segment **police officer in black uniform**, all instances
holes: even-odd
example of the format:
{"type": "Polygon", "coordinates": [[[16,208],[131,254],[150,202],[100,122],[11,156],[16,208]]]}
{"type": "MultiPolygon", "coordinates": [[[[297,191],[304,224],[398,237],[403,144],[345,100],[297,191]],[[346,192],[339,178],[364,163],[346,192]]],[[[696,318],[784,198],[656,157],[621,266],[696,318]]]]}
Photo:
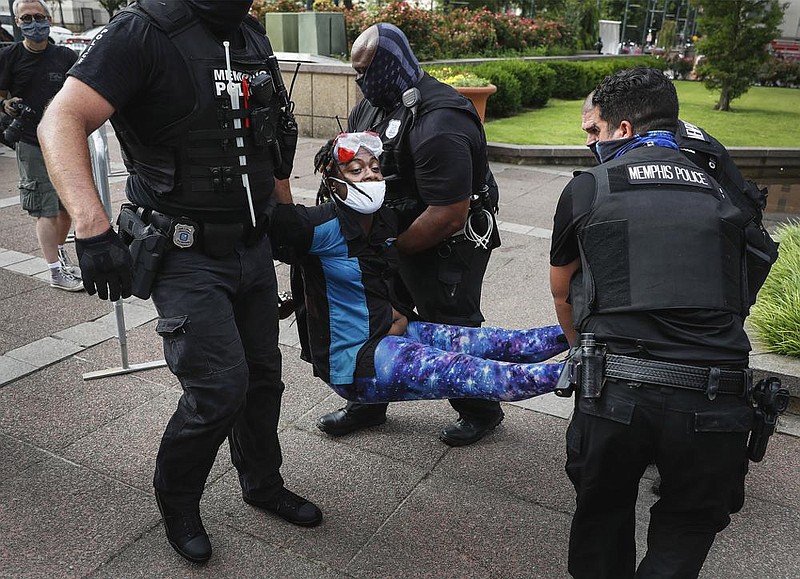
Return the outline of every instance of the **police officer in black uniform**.
{"type": "Polygon", "coordinates": [[[118,14],[82,55],[42,121],[40,135],[51,175],[76,222],[76,243],[87,291],[114,300],[131,295],[132,252],[136,295],[151,293],[159,315],[156,331],[163,337],[166,361],[181,383],[184,392],[163,436],[156,462],[154,488],[170,545],[187,560],[201,563],[211,557],[211,545],[199,515],[200,497],[220,446],[228,437],[232,461],[238,471],[244,501],[300,526],[314,526],[323,518],[317,506],[286,489],[280,473],[281,453],[277,430],[283,386],[278,338],[277,287],[270,246],[265,234],[268,213],[275,197],[290,201],[288,178],[294,153],[290,138],[282,149],[255,137],[276,134],[281,112],[275,85],[258,98],[242,86],[268,70],[272,51],[264,30],[248,13],[251,0],[185,0],[170,2],[142,0],[118,14]],[[125,192],[132,204],[120,213],[140,222],[147,234],[133,240],[130,251],[109,224],[92,179],[85,137],[109,118],[116,129],[130,174],[125,192]],[[147,287],[146,276],[155,272],[152,288],[147,287]]]}
{"type": "Polygon", "coordinates": [[[605,78],[592,96],[597,112],[597,152],[602,165],[577,175],[564,189],[555,214],[551,259],[551,288],[560,322],[581,363],[575,411],[567,433],[567,472],[578,494],[569,545],[569,572],[575,577],[610,578],[643,577],[697,577],[715,536],[743,505],[747,455],[747,437],[754,417],[747,395],[751,379],[747,367],[750,345],[742,324],[759,284],[747,281],[745,261],[748,215],[734,204],[726,190],[708,173],[687,160],[674,138],[678,127],[678,99],[673,84],[657,69],[636,67],[605,78]],[[640,480],[648,463],[655,462],[662,477],[661,497],[651,510],[647,552],[637,571],[634,535],[636,502],[640,480]]]}
{"type": "MultiPolygon", "coordinates": [[[[348,122],[350,131],[374,130],[380,134],[384,144],[381,168],[387,183],[386,204],[394,209],[400,218],[400,232],[396,245],[400,253],[400,274],[421,319],[434,322],[476,327],[484,321],[480,309],[481,285],[492,249],[500,244],[494,220],[497,203],[497,186],[489,169],[486,141],[480,119],[470,101],[423,71],[403,32],[394,25],[379,23],[368,28],[355,40],[352,50],[352,64],[358,75],[356,81],[365,97],[351,112],[348,122]]],[[[499,403],[487,400],[464,399],[449,401],[459,414],[459,420],[441,431],[439,438],[450,446],[464,446],[478,441],[497,426],[504,418],[499,403]]],[[[385,422],[387,404],[349,404],[345,407],[321,417],[317,425],[323,432],[336,436],[385,422]]]]}
{"type": "MultiPolygon", "coordinates": [[[[748,216],[745,231],[748,249],[747,260],[747,274],[750,287],[761,287],[771,266],[778,257],[778,243],[771,238],[762,223],[763,211],[767,203],[767,189],[758,187],[754,182],[746,179],[734,162],[726,148],[715,138],[703,129],[679,118],[678,127],[674,136],[679,149],[693,163],[714,177],[730,196],[732,201],[748,216]]],[[[595,156],[599,129],[599,110],[592,102],[594,91],[585,100],[582,109],[582,129],[587,133],[586,144],[595,156]]],[[[755,301],[755,292],[750,297],[750,307],[755,301]]]]}

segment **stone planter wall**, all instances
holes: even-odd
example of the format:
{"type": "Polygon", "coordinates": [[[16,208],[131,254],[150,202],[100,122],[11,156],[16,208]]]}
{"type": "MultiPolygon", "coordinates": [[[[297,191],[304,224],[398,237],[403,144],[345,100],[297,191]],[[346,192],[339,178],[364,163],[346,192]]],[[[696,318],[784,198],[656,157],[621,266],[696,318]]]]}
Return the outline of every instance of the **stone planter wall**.
{"type": "Polygon", "coordinates": [[[297,119],[301,136],[329,139],[341,131],[335,117],[339,117],[342,127],[347,128],[347,119],[349,112],[362,97],[354,79],[356,73],[348,63],[338,61],[334,59],[305,54],[291,54],[277,53],[287,90],[290,86],[297,62],[301,64],[292,95],[295,106],[295,115],[297,119]]]}

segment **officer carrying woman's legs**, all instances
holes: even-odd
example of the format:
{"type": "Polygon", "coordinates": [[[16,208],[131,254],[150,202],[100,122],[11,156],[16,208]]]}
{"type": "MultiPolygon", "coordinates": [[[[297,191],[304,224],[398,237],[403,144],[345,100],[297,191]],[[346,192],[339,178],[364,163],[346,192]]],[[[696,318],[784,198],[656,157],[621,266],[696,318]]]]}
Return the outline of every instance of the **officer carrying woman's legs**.
{"type": "MultiPolygon", "coordinates": [[[[562,377],[567,385],[556,392],[576,394],[575,411],[567,432],[567,473],[576,490],[576,508],[570,532],[569,571],[575,578],[697,578],[716,534],[729,525],[730,515],[742,508],[748,460],[748,434],[754,422],[753,393],[752,375],[747,368],[750,345],[742,323],[764,278],[748,278],[750,254],[766,256],[765,251],[746,252],[746,231],[753,217],[732,199],[732,191],[686,157],[676,141],[678,105],[676,89],[660,70],[638,66],[609,76],[593,91],[582,120],[601,165],[577,174],[564,189],[556,210],[550,258],[550,283],[559,322],[573,348],[562,377]],[[661,474],[660,498],[651,509],[647,552],[638,566],[635,542],[635,510],[640,478],[653,461],[661,474]]],[[[769,263],[761,263],[757,271],[769,270],[769,263]]]]}

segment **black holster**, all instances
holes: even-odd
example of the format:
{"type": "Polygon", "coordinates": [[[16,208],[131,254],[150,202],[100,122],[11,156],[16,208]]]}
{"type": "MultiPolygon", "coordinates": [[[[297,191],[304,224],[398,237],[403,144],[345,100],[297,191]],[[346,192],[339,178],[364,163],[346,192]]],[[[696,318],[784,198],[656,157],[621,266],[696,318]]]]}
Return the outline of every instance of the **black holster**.
{"type": "Polygon", "coordinates": [[[131,253],[133,265],[132,276],[132,294],[142,299],[146,299],[150,297],[153,284],[165,251],[169,247],[167,235],[152,225],[144,223],[135,206],[124,204],[121,209],[117,222],[120,236],[129,247],[131,253]]]}
{"type": "Polygon", "coordinates": [[[575,389],[579,387],[580,381],[580,347],[576,346],[570,349],[553,393],[560,397],[570,397],[575,389]]]}
{"type": "Polygon", "coordinates": [[[600,398],[604,384],[605,350],[605,345],[596,343],[594,333],[585,333],[581,335],[581,364],[580,387],[581,397],[585,399],[595,399],[600,398]]]}
{"type": "Polygon", "coordinates": [[[554,390],[555,395],[562,397],[570,397],[573,391],[579,391],[582,399],[598,399],[601,395],[604,384],[605,350],[605,345],[596,343],[593,333],[583,333],[581,337],[580,344],[571,348],[554,390]]]}
{"type": "Polygon", "coordinates": [[[755,404],[755,413],[753,426],[748,443],[748,458],[754,462],[760,462],[764,457],[769,438],[774,434],[777,424],[777,418],[787,410],[789,401],[789,392],[777,377],[769,377],[758,382],[753,388],[751,395],[751,403],[755,404]]]}

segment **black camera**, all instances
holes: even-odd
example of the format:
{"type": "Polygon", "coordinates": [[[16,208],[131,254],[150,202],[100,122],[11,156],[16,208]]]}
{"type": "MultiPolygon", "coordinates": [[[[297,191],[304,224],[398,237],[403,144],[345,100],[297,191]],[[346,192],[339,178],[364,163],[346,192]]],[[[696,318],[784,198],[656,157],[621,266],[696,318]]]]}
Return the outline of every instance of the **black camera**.
{"type": "Polygon", "coordinates": [[[32,108],[20,101],[10,103],[16,114],[12,115],[13,119],[8,126],[3,132],[3,138],[6,143],[12,145],[16,144],[19,140],[25,127],[26,123],[35,117],[35,112],[32,108]]]}

